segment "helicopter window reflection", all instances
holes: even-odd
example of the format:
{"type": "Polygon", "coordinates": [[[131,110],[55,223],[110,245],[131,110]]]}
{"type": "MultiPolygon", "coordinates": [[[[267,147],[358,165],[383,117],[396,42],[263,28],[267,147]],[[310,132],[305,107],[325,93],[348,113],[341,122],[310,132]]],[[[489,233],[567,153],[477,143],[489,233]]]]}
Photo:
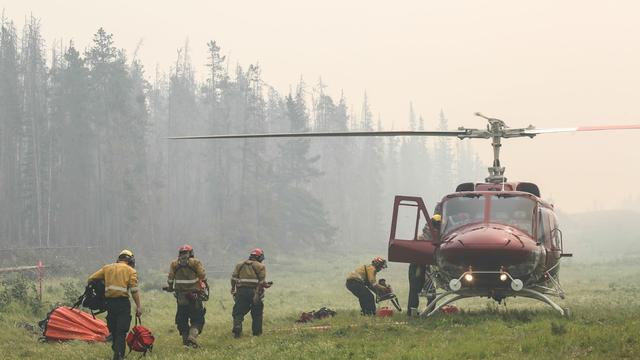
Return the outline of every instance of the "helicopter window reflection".
{"type": "Polygon", "coordinates": [[[445,200],[442,207],[442,233],[445,234],[454,229],[469,224],[482,222],[484,218],[484,204],[485,200],[484,196],[477,196],[469,197],[465,196],[463,197],[455,197],[445,200]]]}
{"type": "Polygon", "coordinates": [[[491,201],[491,211],[490,220],[493,222],[512,226],[522,230],[529,234],[533,234],[533,214],[536,203],[528,198],[524,197],[506,197],[492,196],[491,201]]]}

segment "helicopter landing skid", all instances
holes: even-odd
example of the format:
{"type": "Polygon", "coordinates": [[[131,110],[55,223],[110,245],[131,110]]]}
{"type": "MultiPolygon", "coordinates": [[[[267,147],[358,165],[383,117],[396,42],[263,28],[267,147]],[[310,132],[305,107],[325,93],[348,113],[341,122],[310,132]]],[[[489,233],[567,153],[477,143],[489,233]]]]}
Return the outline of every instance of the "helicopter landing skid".
{"type": "MultiPolygon", "coordinates": [[[[437,296],[420,315],[423,318],[432,316],[432,315],[445,306],[461,299],[475,297],[484,295],[479,293],[464,291],[447,291],[437,296]],[[447,297],[452,294],[454,296],[447,297]]],[[[569,316],[568,309],[566,309],[561,307],[547,296],[540,292],[529,288],[525,288],[515,292],[510,293],[507,295],[515,297],[517,296],[524,297],[544,302],[559,312],[561,316],[569,316]]]]}
{"type": "Polygon", "coordinates": [[[422,317],[428,317],[432,315],[442,308],[442,307],[460,299],[472,297],[472,295],[466,295],[458,293],[454,291],[447,291],[437,296],[427,307],[424,312],[419,315],[422,317]],[[448,296],[449,295],[454,295],[439,304],[438,303],[439,301],[448,296]]]}

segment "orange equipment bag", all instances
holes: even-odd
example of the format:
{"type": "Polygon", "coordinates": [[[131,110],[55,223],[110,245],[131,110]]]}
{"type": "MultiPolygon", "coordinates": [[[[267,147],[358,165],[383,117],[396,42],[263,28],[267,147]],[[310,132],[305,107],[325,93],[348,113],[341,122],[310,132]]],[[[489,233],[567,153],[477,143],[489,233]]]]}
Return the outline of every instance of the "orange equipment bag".
{"type": "Polygon", "coordinates": [[[150,330],[143,326],[139,317],[136,317],[135,322],[135,326],[131,329],[126,338],[126,342],[130,350],[129,352],[133,351],[142,352],[145,356],[147,352],[151,352],[152,350],[155,339],[153,335],[150,330]]]}
{"type": "Polygon", "coordinates": [[[81,310],[67,307],[57,307],[50,312],[45,319],[38,323],[43,332],[43,335],[46,340],[60,341],[73,340],[79,340],[91,342],[105,342],[109,332],[106,323],[81,310]]]}

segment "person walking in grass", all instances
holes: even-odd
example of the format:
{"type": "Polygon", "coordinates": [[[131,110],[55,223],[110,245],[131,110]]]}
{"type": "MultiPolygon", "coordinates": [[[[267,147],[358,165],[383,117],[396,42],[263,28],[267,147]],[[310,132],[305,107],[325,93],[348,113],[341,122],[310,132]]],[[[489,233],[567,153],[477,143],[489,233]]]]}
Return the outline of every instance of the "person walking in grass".
{"type": "Polygon", "coordinates": [[[112,337],[112,341],[113,359],[117,360],[124,359],[125,353],[125,339],[131,323],[131,306],[129,298],[129,292],[136,305],[136,317],[141,317],[142,310],[139,293],[137,272],[135,269],[135,259],[132,251],[126,249],[121,251],[115,263],[106,265],[94,273],[89,277],[88,282],[96,280],[104,280],[105,286],[105,295],[107,310],[107,325],[112,337]]]}
{"type": "Polygon", "coordinates": [[[175,321],[178,331],[182,338],[183,345],[196,348],[199,346],[197,341],[198,335],[202,332],[205,322],[205,317],[206,309],[203,303],[203,294],[208,295],[207,290],[207,281],[204,267],[200,260],[194,257],[193,247],[190,245],[184,245],[179,248],[178,258],[171,262],[168,277],[168,291],[174,291],[177,302],[177,307],[175,321]]]}
{"type": "Polygon", "coordinates": [[[239,338],[242,333],[242,323],[246,314],[250,312],[252,319],[252,335],[257,336],[262,335],[262,326],[264,303],[263,304],[264,289],[270,287],[272,283],[266,281],[266,266],[262,263],[264,260],[264,250],[257,248],[250,252],[248,260],[242,261],[235,266],[231,279],[231,293],[234,298],[235,303],[232,311],[233,325],[232,332],[235,338],[239,338]]]}

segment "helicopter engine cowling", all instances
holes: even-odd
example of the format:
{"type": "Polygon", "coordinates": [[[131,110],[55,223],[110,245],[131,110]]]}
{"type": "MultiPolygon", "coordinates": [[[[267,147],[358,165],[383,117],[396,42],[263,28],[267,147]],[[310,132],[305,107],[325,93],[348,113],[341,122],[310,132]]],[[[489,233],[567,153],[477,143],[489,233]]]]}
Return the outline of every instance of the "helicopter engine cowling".
{"type": "MultiPolygon", "coordinates": [[[[503,271],[508,273],[514,278],[522,280],[525,284],[537,278],[536,270],[544,263],[545,251],[543,247],[539,245],[527,234],[515,228],[499,224],[473,224],[457,230],[445,236],[436,254],[436,260],[440,273],[446,280],[457,279],[467,272],[472,271],[503,271]]],[[[470,286],[486,288],[506,287],[508,284],[494,275],[484,275],[477,278],[470,286]]]]}

